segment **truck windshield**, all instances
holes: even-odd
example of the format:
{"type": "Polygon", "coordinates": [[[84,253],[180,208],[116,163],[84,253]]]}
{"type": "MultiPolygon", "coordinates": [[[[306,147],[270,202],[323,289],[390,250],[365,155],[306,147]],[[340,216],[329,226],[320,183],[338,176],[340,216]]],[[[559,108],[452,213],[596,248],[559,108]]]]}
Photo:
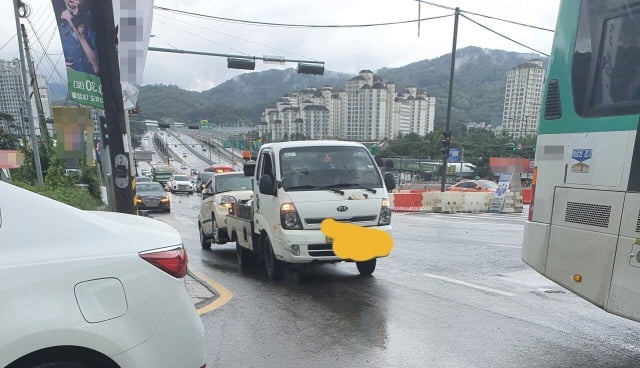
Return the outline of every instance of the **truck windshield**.
{"type": "Polygon", "coordinates": [[[282,149],[280,153],[280,172],[283,189],[291,191],[296,190],[313,190],[317,188],[332,189],[353,189],[357,188],[369,190],[382,187],[382,181],[376,165],[366,148],[350,146],[311,146],[309,147],[297,147],[282,149]]]}

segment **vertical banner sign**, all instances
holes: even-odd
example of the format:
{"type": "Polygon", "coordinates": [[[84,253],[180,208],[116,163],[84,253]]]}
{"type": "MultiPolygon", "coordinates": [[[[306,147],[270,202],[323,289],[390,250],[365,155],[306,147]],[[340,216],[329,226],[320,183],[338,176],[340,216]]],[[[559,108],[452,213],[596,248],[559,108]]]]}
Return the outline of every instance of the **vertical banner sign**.
{"type": "Polygon", "coordinates": [[[123,105],[125,110],[130,110],[136,107],[138,92],[136,85],[141,85],[143,82],[143,74],[151,32],[153,9],[153,0],[147,0],[143,1],[137,0],[113,0],[114,21],[118,31],[118,53],[120,73],[120,79],[123,97],[123,105]]]}
{"type": "Polygon", "coordinates": [[[99,76],[99,57],[96,42],[96,35],[90,13],[91,4],[92,0],[73,1],[65,0],[51,0],[59,32],[66,64],[68,84],[68,92],[70,99],[82,104],[103,109],[103,99],[101,83],[99,76]]]}
{"type": "Polygon", "coordinates": [[[513,174],[514,173],[501,173],[499,179],[498,183],[498,187],[490,204],[488,212],[494,212],[498,213],[502,211],[505,199],[505,194],[509,189],[513,174]]]}
{"type": "MultiPolygon", "coordinates": [[[[83,107],[70,106],[68,107],[53,107],[54,123],[54,127],[57,141],[56,146],[59,158],[67,158],[82,157],[89,149],[93,150],[93,144],[86,145],[86,140],[87,136],[92,138],[92,130],[90,135],[86,135],[87,127],[92,127],[89,108],[83,107]]],[[[88,159],[87,162],[92,161],[88,159]]]]}

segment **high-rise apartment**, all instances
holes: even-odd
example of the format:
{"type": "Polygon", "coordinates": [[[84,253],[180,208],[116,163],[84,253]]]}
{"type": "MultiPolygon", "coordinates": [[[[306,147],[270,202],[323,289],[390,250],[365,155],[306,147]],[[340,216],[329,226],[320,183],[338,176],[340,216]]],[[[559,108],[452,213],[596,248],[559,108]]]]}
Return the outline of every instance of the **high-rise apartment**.
{"type": "Polygon", "coordinates": [[[421,135],[433,131],[435,112],[435,97],[427,97],[425,93],[416,87],[408,87],[400,93],[396,93],[396,86],[392,83],[386,83],[372,72],[364,69],[355,77],[347,81],[345,91],[334,92],[332,87],[324,87],[320,89],[310,88],[297,92],[289,93],[278,101],[275,108],[268,108],[263,111],[262,122],[256,126],[259,134],[271,140],[295,139],[301,135],[311,139],[325,139],[329,138],[359,141],[377,141],[387,138],[393,138],[400,134],[415,133],[421,135]]]}
{"type": "MultiPolygon", "coordinates": [[[[19,59],[12,60],[0,60],[0,112],[8,114],[14,118],[12,123],[0,119],[0,128],[11,133],[21,136],[28,135],[29,122],[28,110],[24,102],[24,91],[19,59]]],[[[48,94],[48,88],[45,79],[41,76],[37,76],[38,85],[45,119],[51,118],[51,111],[48,94]]],[[[30,103],[37,135],[39,135],[39,122],[34,94],[30,93],[32,95],[30,103]]]]}
{"type": "Polygon", "coordinates": [[[500,131],[515,138],[531,135],[536,133],[537,129],[537,120],[541,102],[545,72],[543,68],[541,60],[531,60],[533,61],[518,65],[507,72],[507,79],[506,83],[502,124],[500,131]]]}

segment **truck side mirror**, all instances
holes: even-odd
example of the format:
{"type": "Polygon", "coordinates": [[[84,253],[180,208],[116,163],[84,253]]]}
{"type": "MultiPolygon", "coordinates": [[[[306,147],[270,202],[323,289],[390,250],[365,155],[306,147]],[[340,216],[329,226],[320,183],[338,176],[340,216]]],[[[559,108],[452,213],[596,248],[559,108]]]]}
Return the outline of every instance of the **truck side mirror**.
{"type": "Polygon", "coordinates": [[[261,194],[272,195],[274,195],[275,191],[275,188],[274,183],[271,177],[267,175],[263,175],[260,177],[259,184],[259,190],[261,194]]]}
{"type": "Polygon", "coordinates": [[[394,189],[396,186],[396,182],[393,173],[389,172],[388,172],[384,174],[384,182],[386,187],[389,191],[394,189]]]}
{"type": "Polygon", "coordinates": [[[249,176],[251,177],[255,175],[255,168],[256,164],[254,163],[245,163],[243,167],[243,171],[245,176],[249,176]]]}

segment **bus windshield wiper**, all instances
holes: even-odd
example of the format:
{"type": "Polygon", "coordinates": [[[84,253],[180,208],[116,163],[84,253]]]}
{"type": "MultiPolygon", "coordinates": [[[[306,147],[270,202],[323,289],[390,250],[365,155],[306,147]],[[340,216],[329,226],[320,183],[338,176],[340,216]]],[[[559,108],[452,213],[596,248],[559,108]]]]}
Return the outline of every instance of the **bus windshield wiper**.
{"type": "Polygon", "coordinates": [[[334,184],[329,186],[327,186],[332,188],[345,187],[352,187],[360,189],[364,189],[371,192],[375,194],[376,192],[376,190],[372,188],[367,187],[360,184],[354,183],[340,183],[338,184],[334,184]]]}
{"type": "Polygon", "coordinates": [[[300,186],[295,186],[286,188],[286,190],[311,189],[310,190],[316,189],[319,190],[329,190],[339,194],[344,195],[344,191],[337,189],[333,188],[333,186],[324,186],[304,185],[298,185],[300,186]]]}

